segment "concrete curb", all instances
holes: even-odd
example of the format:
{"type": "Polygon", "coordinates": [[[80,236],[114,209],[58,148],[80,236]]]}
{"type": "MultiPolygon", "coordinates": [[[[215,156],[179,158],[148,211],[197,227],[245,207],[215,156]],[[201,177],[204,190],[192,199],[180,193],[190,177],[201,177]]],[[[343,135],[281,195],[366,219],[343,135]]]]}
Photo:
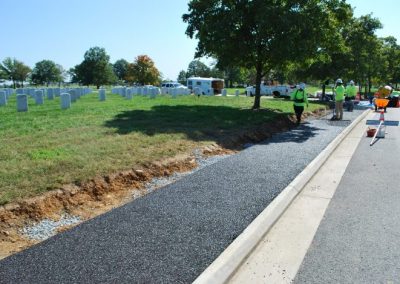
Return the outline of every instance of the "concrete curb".
{"type": "Polygon", "coordinates": [[[357,124],[367,116],[370,111],[369,109],[364,112],[338,135],[297,177],[257,216],[254,220],[220,255],[193,283],[199,284],[202,283],[226,283],[256,246],[262,238],[272,227],[306,184],[314,175],[343,140],[357,124]]]}

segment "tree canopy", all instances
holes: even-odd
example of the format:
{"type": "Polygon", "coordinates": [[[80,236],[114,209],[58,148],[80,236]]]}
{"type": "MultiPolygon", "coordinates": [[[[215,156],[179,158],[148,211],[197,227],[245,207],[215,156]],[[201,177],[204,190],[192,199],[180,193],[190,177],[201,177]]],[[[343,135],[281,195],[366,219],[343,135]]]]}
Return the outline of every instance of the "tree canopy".
{"type": "Polygon", "coordinates": [[[158,85],[161,80],[161,74],[150,57],[146,55],[138,55],[133,63],[128,64],[127,73],[125,78],[127,82],[132,83],[136,83],[142,85],[158,85]]]}
{"type": "Polygon", "coordinates": [[[36,63],[35,66],[32,71],[31,76],[31,80],[34,84],[43,85],[47,85],[47,86],[51,83],[57,83],[62,81],[63,80],[62,73],[63,68],[59,65],[50,60],[43,60],[41,61],[36,63]]]}
{"type": "Polygon", "coordinates": [[[189,13],[183,15],[183,19],[188,25],[186,33],[190,38],[195,38],[199,40],[195,56],[211,56],[217,58],[219,67],[228,67],[233,66],[251,68],[256,69],[256,95],[253,108],[260,108],[260,85],[262,78],[272,70],[284,66],[289,62],[296,62],[303,61],[318,54],[319,50],[333,46],[340,42],[341,36],[338,26],[342,19],[348,17],[349,5],[345,1],[333,0],[286,1],[264,0],[243,0],[235,1],[213,0],[191,0],[189,4],[189,13]]]}
{"type": "Polygon", "coordinates": [[[24,85],[23,84],[27,79],[31,71],[30,67],[25,65],[24,63],[14,58],[6,57],[0,65],[1,72],[4,79],[12,81],[15,89],[17,83],[21,83],[22,87],[24,85]]]}
{"type": "Polygon", "coordinates": [[[126,77],[127,73],[128,66],[129,62],[127,60],[123,59],[118,59],[113,65],[113,70],[115,74],[119,80],[124,81],[126,77]]]}
{"type": "Polygon", "coordinates": [[[116,77],[113,71],[112,64],[109,62],[110,58],[107,54],[104,48],[97,47],[93,47],[86,51],[84,55],[84,59],[81,64],[77,65],[69,71],[72,72],[72,79],[84,85],[88,85],[93,84],[98,88],[102,85],[108,84],[112,83],[116,81],[116,77]]]}

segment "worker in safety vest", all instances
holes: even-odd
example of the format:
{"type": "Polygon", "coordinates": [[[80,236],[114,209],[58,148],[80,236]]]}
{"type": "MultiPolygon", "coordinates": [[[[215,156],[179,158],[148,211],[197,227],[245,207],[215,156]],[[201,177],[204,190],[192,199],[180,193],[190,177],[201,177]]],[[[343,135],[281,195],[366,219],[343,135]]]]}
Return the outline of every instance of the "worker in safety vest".
{"type": "Polygon", "coordinates": [[[352,112],[354,108],[354,100],[357,94],[357,88],[355,85],[353,80],[351,80],[346,88],[345,93],[346,94],[345,99],[347,110],[348,111],[352,112]]]}
{"type": "Polygon", "coordinates": [[[342,79],[337,79],[336,84],[336,86],[334,90],[335,96],[335,115],[334,119],[337,120],[342,120],[343,118],[343,104],[345,93],[345,88],[344,88],[342,79]]]}
{"type": "Polygon", "coordinates": [[[294,110],[296,115],[297,123],[298,124],[300,124],[301,120],[301,116],[304,110],[306,104],[308,108],[308,102],[307,95],[305,91],[305,85],[304,83],[300,83],[298,89],[291,94],[291,98],[294,102],[294,110]]]}

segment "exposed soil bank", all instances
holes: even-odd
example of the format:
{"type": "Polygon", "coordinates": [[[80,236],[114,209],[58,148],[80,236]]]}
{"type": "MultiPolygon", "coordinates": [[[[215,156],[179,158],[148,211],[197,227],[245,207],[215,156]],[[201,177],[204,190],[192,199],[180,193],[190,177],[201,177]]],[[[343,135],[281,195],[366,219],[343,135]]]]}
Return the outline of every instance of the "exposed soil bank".
{"type": "MultiPolygon", "coordinates": [[[[0,259],[31,246],[39,241],[26,238],[21,232],[24,227],[38,222],[44,219],[59,220],[66,214],[74,216],[79,216],[82,221],[92,218],[144,195],[148,193],[146,186],[153,178],[168,177],[175,173],[179,173],[191,171],[197,167],[196,158],[194,154],[180,156],[163,161],[157,161],[139,168],[135,168],[101,177],[98,177],[80,184],[70,184],[36,197],[8,204],[0,207],[0,259]]],[[[253,128],[241,131],[226,133],[218,133],[217,142],[199,150],[205,156],[232,154],[241,149],[247,143],[256,143],[269,138],[275,133],[286,131],[295,126],[293,117],[281,115],[278,119],[253,128]]],[[[320,116],[326,113],[324,109],[313,113],[307,113],[303,116],[320,116]]],[[[61,231],[68,229],[70,225],[59,229],[61,231]]]]}

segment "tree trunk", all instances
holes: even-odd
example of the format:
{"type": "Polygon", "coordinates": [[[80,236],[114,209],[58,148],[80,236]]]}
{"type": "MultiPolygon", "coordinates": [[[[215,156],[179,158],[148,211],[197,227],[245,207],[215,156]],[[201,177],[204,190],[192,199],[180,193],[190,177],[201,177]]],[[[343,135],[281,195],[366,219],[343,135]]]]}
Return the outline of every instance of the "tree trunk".
{"type": "Polygon", "coordinates": [[[368,76],[368,96],[371,92],[372,84],[371,80],[371,76],[368,76]]]}
{"type": "Polygon", "coordinates": [[[259,109],[260,107],[260,99],[261,95],[260,94],[260,90],[262,75],[262,66],[261,64],[257,64],[256,71],[256,90],[254,102],[252,109],[259,109]]]}

